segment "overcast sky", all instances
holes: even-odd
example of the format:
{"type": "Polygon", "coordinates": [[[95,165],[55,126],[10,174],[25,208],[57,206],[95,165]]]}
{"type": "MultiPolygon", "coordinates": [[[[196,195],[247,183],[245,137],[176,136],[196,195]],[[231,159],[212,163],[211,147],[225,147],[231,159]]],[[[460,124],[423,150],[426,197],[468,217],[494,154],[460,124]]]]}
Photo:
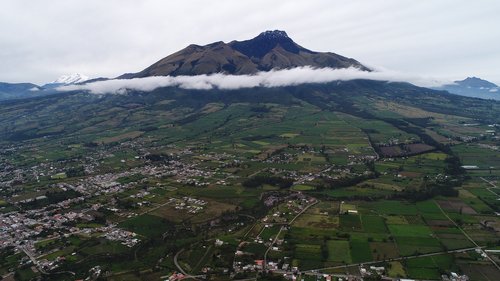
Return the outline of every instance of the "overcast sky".
{"type": "Polygon", "coordinates": [[[137,72],[164,57],[192,43],[207,44],[216,41],[242,40],[251,38],[263,31],[276,29],[285,30],[291,38],[304,47],[317,51],[330,51],[356,59],[369,66],[384,67],[395,71],[441,78],[460,79],[474,75],[500,84],[500,1],[496,0],[349,0],[345,1],[321,0],[294,1],[290,0],[255,0],[251,1],[241,0],[184,0],[180,1],[148,0],[0,0],[0,81],[11,82],[33,82],[41,84],[54,80],[64,74],[81,73],[91,77],[115,77],[126,72],[137,72]]]}

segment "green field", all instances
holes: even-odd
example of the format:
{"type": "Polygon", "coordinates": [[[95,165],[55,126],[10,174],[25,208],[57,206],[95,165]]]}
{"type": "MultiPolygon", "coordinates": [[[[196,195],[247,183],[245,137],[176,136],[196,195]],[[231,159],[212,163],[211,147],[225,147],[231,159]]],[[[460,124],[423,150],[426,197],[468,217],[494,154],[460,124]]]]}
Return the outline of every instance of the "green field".
{"type": "Polygon", "coordinates": [[[352,262],[351,255],[350,246],[348,241],[333,240],[329,240],[328,242],[327,240],[328,256],[328,261],[344,263],[348,263],[352,262]]]}
{"type": "Polygon", "coordinates": [[[358,231],[362,229],[360,218],[358,215],[340,215],[340,225],[343,231],[358,231]]]}
{"type": "Polygon", "coordinates": [[[160,236],[172,227],[172,223],[169,222],[159,217],[150,215],[144,215],[129,219],[119,224],[119,226],[146,237],[156,237],[160,236]]]}
{"type": "Polygon", "coordinates": [[[428,227],[424,225],[388,225],[389,231],[390,229],[391,234],[397,237],[399,236],[404,237],[430,237],[432,233],[431,229],[428,227]]]}
{"type": "Polygon", "coordinates": [[[294,247],[296,247],[294,251],[294,256],[296,259],[305,260],[310,260],[308,259],[317,260],[321,260],[321,246],[319,245],[302,244],[298,244],[294,247]]]}
{"type": "Polygon", "coordinates": [[[404,202],[398,201],[381,201],[368,205],[374,210],[378,213],[382,214],[391,215],[414,215],[418,214],[418,211],[415,205],[404,202]]]}
{"type": "Polygon", "coordinates": [[[352,260],[353,263],[357,263],[370,261],[372,260],[372,256],[369,245],[368,241],[363,239],[364,240],[352,239],[350,242],[350,249],[352,260]]]}
{"type": "Polygon", "coordinates": [[[386,226],[383,218],[379,216],[370,216],[362,215],[361,218],[363,229],[365,232],[370,233],[385,233],[387,232],[387,228],[386,226]]]}
{"type": "Polygon", "coordinates": [[[315,190],[315,187],[306,185],[296,185],[291,188],[291,189],[295,191],[308,191],[315,190]]]}

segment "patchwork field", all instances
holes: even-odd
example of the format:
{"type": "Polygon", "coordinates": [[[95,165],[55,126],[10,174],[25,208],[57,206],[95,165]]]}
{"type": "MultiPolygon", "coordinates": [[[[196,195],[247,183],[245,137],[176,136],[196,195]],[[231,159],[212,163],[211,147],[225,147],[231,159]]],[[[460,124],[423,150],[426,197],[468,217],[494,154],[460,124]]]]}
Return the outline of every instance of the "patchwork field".
{"type": "MultiPolygon", "coordinates": [[[[384,267],[386,275],[395,278],[435,280],[453,272],[469,274],[471,280],[496,280],[498,275],[490,261],[472,249],[477,244],[485,249],[498,249],[500,207],[498,133],[498,104],[478,99],[461,98],[404,84],[367,81],[343,81],[338,83],[230,90],[188,90],[175,87],[147,92],[100,96],[77,93],[0,104],[0,167],[0,275],[13,272],[18,280],[46,278],[53,280],[86,279],[99,265],[104,278],[111,280],[151,280],[166,279],[178,272],[220,280],[248,280],[265,270],[280,272],[280,276],[259,276],[263,279],[281,278],[283,272],[298,271],[297,280],[310,280],[315,273],[360,274],[360,263],[384,267]],[[33,270],[24,250],[28,250],[46,270],[60,273],[45,276],[33,270]]],[[[312,280],[327,280],[322,276],[312,280]]]]}

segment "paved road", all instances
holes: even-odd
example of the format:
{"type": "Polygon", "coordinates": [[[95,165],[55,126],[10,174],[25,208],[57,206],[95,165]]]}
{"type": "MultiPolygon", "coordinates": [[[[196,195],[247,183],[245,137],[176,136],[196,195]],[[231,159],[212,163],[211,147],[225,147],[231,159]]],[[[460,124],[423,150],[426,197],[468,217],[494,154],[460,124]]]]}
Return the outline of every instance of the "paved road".
{"type": "Polygon", "coordinates": [[[143,212],[138,214],[137,216],[140,216],[154,211],[162,207],[172,203],[171,201],[167,201],[167,202],[156,206],[143,212]]]}
{"type": "Polygon", "coordinates": [[[183,249],[182,249],[176,253],[174,257],[174,263],[177,268],[182,274],[187,275],[188,275],[179,264],[178,261],[178,256],[185,250],[183,249]]]}
{"type": "Polygon", "coordinates": [[[466,248],[454,250],[437,252],[425,254],[415,255],[403,257],[394,258],[377,261],[366,262],[362,263],[357,263],[338,266],[328,267],[315,269],[304,271],[302,272],[306,273],[308,272],[315,273],[315,271],[325,270],[330,269],[336,269],[357,266],[375,264],[386,262],[397,261],[408,259],[423,257],[427,257],[431,256],[440,255],[448,253],[458,253],[466,251],[469,251],[477,249],[477,247],[472,247],[470,248],[466,248]]]}
{"type": "Polygon", "coordinates": [[[25,253],[30,259],[32,261],[34,265],[40,272],[44,274],[49,274],[41,267],[40,267],[36,258],[27,248],[23,246],[19,246],[18,249],[19,249],[25,253]]]}
{"type": "Polygon", "coordinates": [[[248,238],[247,237],[249,234],[255,227],[258,223],[256,221],[252,226],[245,234],[243,237],[244,240],[248,238]]]}
{"type": "Polygon", "coordinates": [[[495,188],[499,188],[492,182],[487,180],[482,177],[479,178],[491,185],[495,188]]]}
{"type": "Polygon", "coordinates": [[[203,256],[199,259],[197,264],[193,267],[191,268],[195,269],[199,267],[197,266],[200,266],[200,264],[205,258],[209,253],[211,248],[214,246],[211,245],[209,246],[208,246],[203,256]]]}
{"type": "Polygon", "coordinates": [[[366,132],[366,135],[368,139],[368,141],[372,149],[376,156],[375,161],[379,160],[381,158],[380,156],[375,149],[375,147],[372,142],[370,137],[366,132]]]}
{"type": "Polygon", "coordinates": [[[267,264],[267,257],[268,253],[271,249],[272,247],[276,242],[279,237],[279,236],[284,228],[284,226],[281,226],[279,231],[275,238],[272,242],[270,246],[267,249],[264,255],[264,261],[263,268],[265,271],[267,264]]]}
{"type": "Polygon", "coordinates": [[[262,168],[264,169],[261,169],[247,176],[246,178],[250,178],[262,172],[267,170],[267,168],[262,168]]]}
{"type": "Polygon", "coordinates": [[[465,231],[453,220],[448,216],[448,215],[441,207],[437,202],[435,202],[438,207],[441,211],[457,228],[465,235],[467,239],[473,243],[476,247],[477,248],[481,249],[481,251],[492,264],[500,271],[500,266],[483,250],[482,249],[465,231]]]}
{"type": "Polygon", "coordinates": [[[74,276],[76,275],[76,273],[71,271],[66,271],[50,272],[50,273],[46,271],[40,266],[39,265],[36,258],[26,247],[20,246],[19,245],[19,249],[23,251],[30,259],[33,263],[36,268],[43,274],[46,275],[65,274],[70,274],[74,276]]]}
{"type": "MultiPolygon", "coordinates": [[[[284,226],[281,226],[279,231],[275,238],[267,249],[264,255],[264,262],[263,269],[265,269],[267,265],[267,257],[268,253],[271,249],[274,244],[275,244],[281,233],[284,228],[284,226]]],[[[291,225],[295,220],[312,206],[320,202],[320,200],[315,199],[315,201],[307,206],[298,213],[291,221],[287,223],[287,225],[291,225]]]]}
{"type": "Polygon", "coordinates": [[[482,177],[479,178],[492,186],[492,187],[485,188],[488,190],[488,191],[498,197],[497,199],[500,199],[500,195],[497,193],[491,190],[492,189],[496,189],[500,188],[498,187],[492,182],[487,180],[482,177]]]}
{"type": "Polygon", "coordinates": [[[320,200],[315,199],[315,201],[314,202],[307,206],[300,212],[288,223],[289,225],[293,224],[294,221],[301,215],[311,207],[316,204],[320,202],[320,200]]]}
{"type": "Polygon", "coordinates": [[[199,280],[199,278],[205,278],[205,275],[191,275],[185,272],[178,262],[178,256],[186,249],[180,249],[182,250],[178,251],[174,257],[174,263],[178,270],[184,275],[185,275],[183,279],[192,279],[199,280]]]}

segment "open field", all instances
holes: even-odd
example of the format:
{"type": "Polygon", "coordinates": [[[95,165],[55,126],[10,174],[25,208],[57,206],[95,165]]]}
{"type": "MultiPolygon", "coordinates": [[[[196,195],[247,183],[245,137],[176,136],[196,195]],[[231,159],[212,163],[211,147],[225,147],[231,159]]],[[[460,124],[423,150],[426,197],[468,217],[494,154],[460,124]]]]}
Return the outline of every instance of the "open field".
{"type": "Polygon", "coordinates": [[[328,261],[338,262],[343,263],[350,263],[352,262],[351,257],[351,252],[349,246],[349,242],[347,241],[335,240],[329,240],[331,241],[327,241],[328,255],[328,261]]]}

